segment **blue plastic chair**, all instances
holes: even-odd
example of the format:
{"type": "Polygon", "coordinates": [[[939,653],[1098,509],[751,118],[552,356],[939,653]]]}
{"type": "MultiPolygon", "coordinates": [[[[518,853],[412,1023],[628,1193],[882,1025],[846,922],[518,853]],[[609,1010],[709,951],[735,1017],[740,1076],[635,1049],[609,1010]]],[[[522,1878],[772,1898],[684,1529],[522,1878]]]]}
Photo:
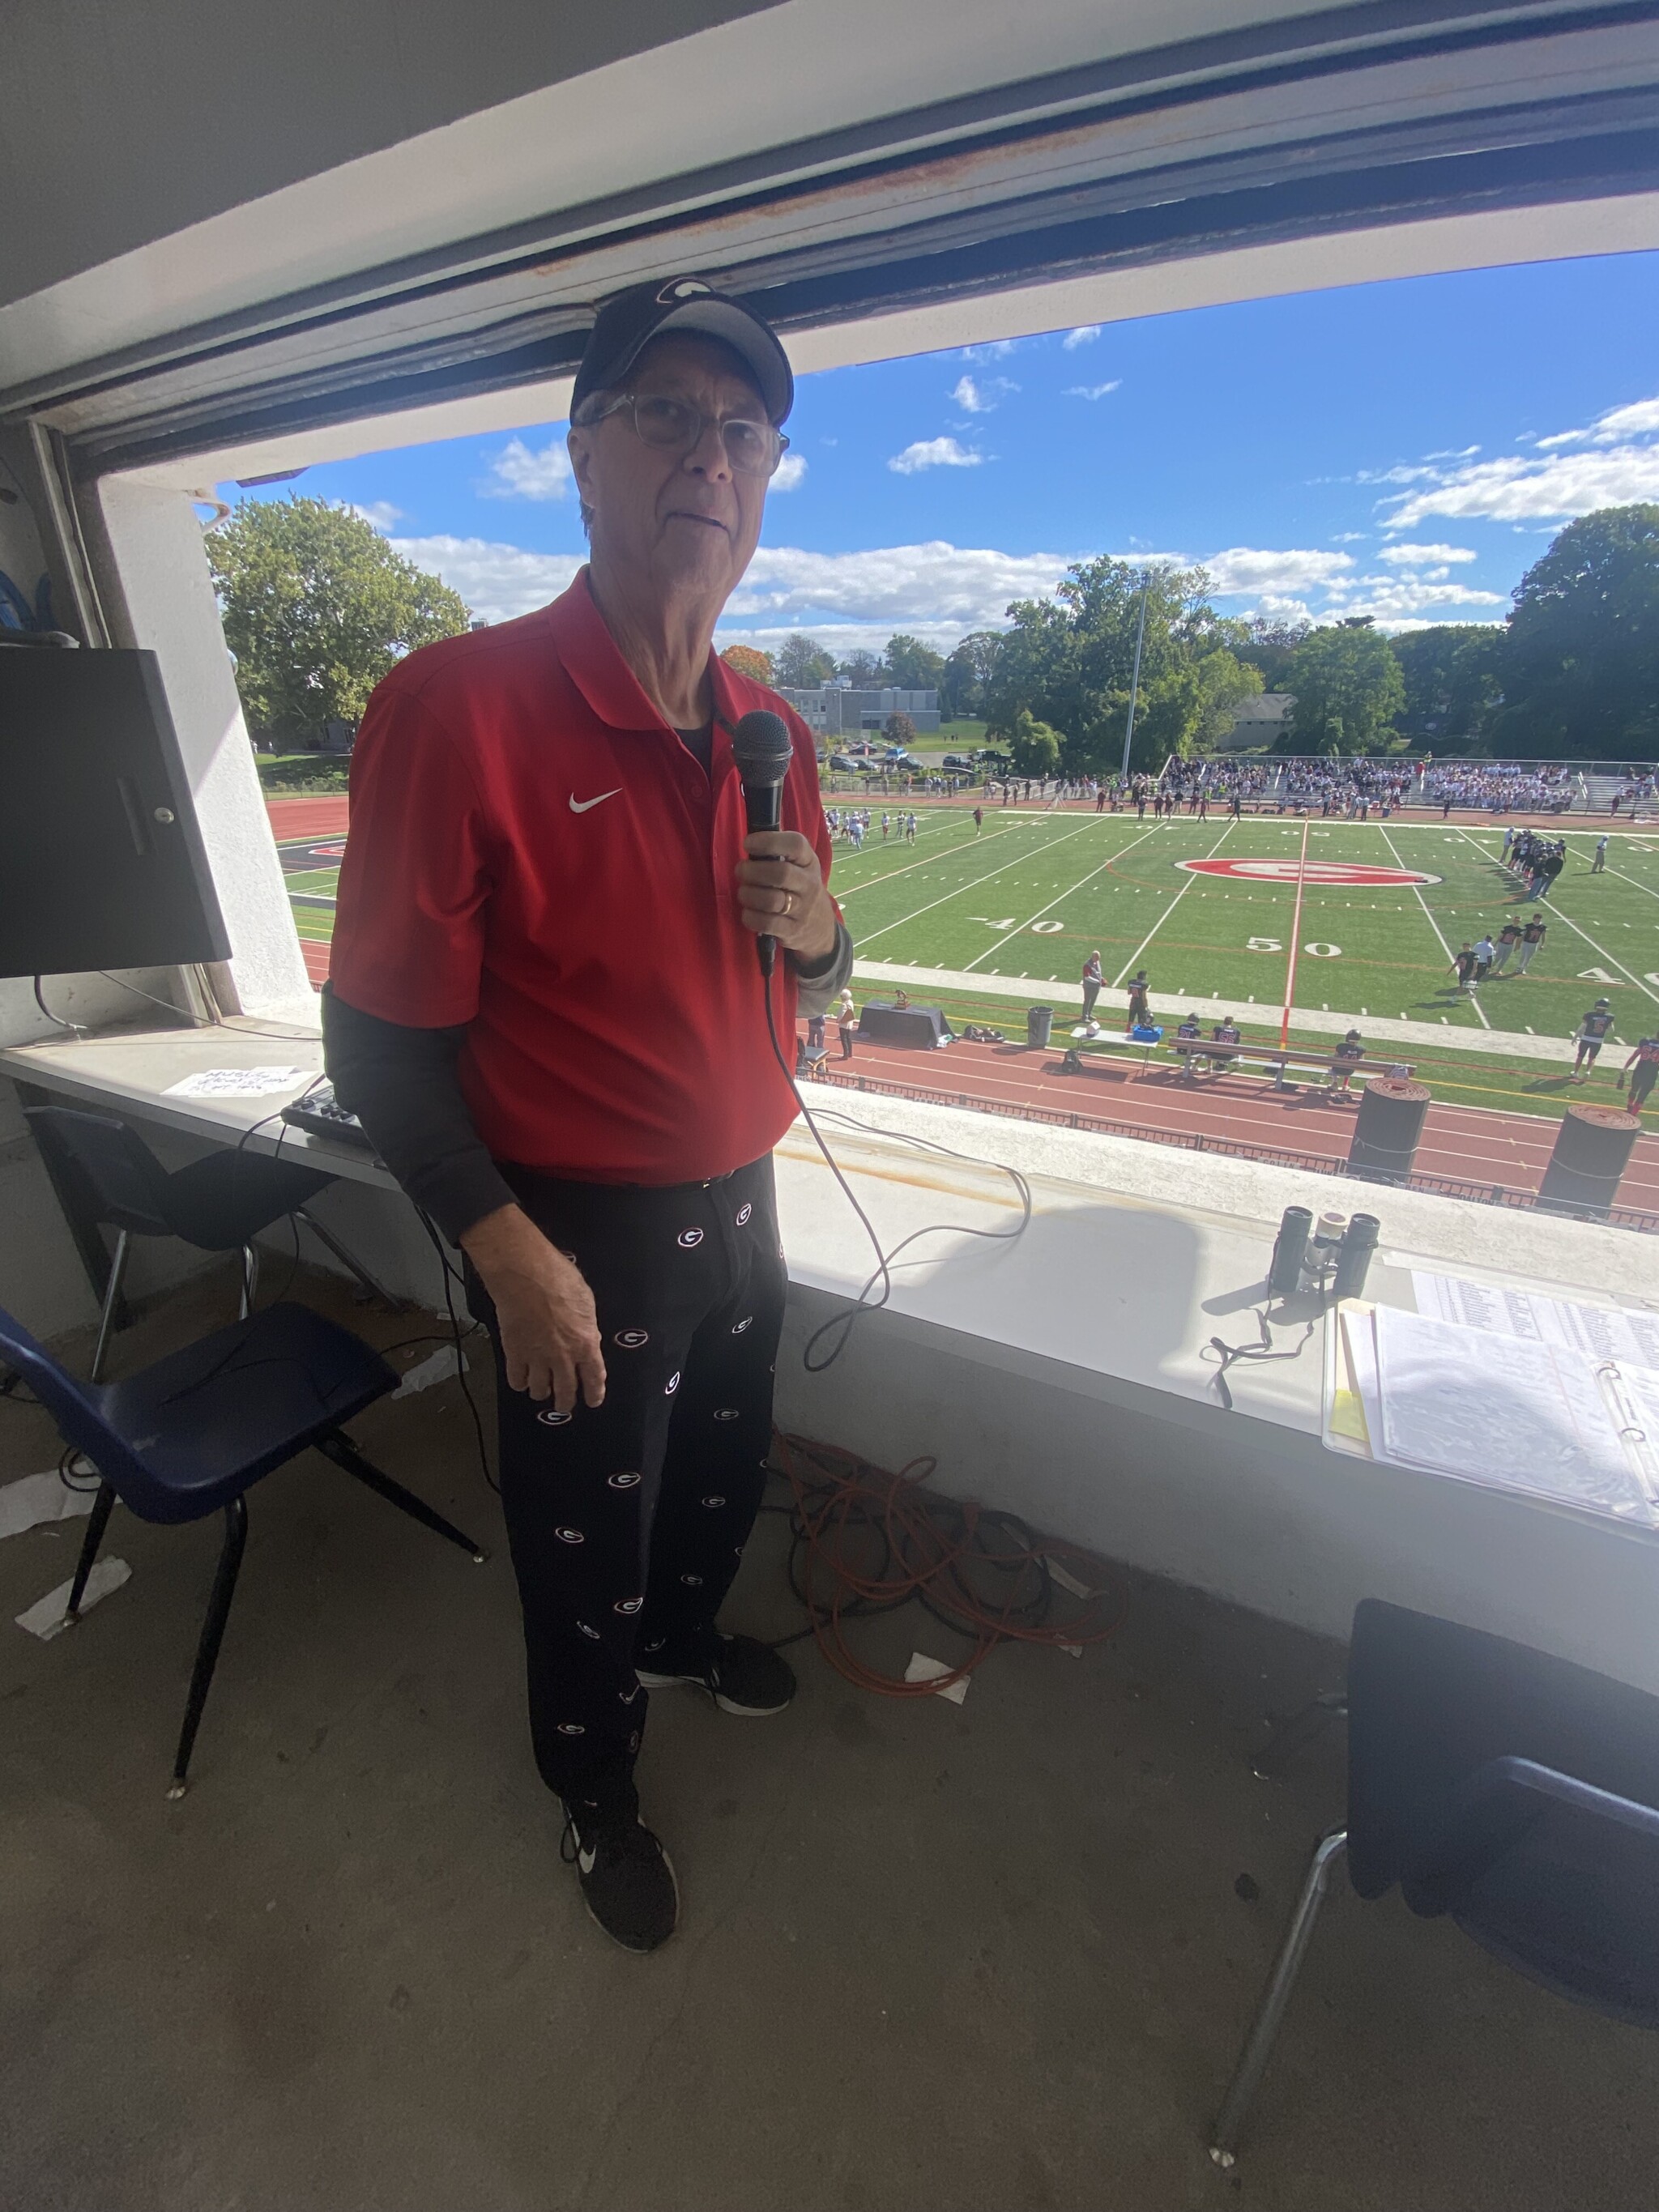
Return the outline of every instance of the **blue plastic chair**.
{"type": "Polygon", "coordinates": [[[1467,1934],[1508,1966],[1562,1996],[1632,2025],[1659,2027],[1659,1698],[1516,1643],[1370,1599],[1356,1609],[1350,1655],[1348,1820],[1318,1843],[1212,2136],[1211,2157],[1230,2167],[1336,1863],[1346,1855],[1352,1886],[1362,1898],[1380,1898],[1398,1882],[1408,1907],[1424,1917],[1449,1914],[1467,1934]]]}
{"type": "Polygon", "coordinates": [[[117,1498],[143,1520],[167,1524],[192,1522],[222,1509],[226,1531],[198,1647],[168,1796],[181,1797],[235,1588],[246,1534],[246,1491],[311,1445],[386,1500],[482,1562],[488,1556],[471,1538],[368,1461],[340,1425],[398,1387],[396,1372],[362,1340],[307,1308],[281,1302],[111,1385],[83,1383],[53,1360],[19,1323],[0,1310],[0,1352],[53,1416],[66,1441],[91,1461],[101,1478],[65,1609],[65,1626],[77,1625],[85,1588],[117,1498]]]}

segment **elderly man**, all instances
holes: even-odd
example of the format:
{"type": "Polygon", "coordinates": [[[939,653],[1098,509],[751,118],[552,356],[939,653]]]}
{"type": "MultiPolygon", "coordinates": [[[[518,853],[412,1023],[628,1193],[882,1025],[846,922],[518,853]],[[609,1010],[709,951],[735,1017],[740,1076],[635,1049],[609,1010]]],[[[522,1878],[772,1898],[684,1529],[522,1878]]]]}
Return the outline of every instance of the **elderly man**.
{"type": "Polygon", "coordinates": [[[627,292],[601,309],[575,381],[568,446],[592,546],[589,565],[549,608],[410,654],[375,692],[358,738],[325,1023],[329,1073],[402,1184],[465,1255],[469,1300],[495,1346],[501,1492],[523,1611],[532,1741],[540,1774],[566,1808],[566,1849],[595,1921],[628,1948],[649,1951],[673,1932],[679,1901],[671,1863],[640,1816],[633,1776],[652,1687],[693,1683],[729,1713],[774,1713],[789,1702],[794,1678],[775,1651],[714,1626],[759,1506],[785,1285],[769,1158],[796,1106],[767,1030],[767,990],[779,1036],[793,1046],[797,1011],[822,1012],[848,979],[852,947],[826,888],[830,855],[811,735],[775,696],[736,675],[712,653],[714,626],[754,552],[793,387],[777,337],[749,308],[688,277],[627,292]],[[779,831],[747,833],[732,728],[757,706],[785,716],[793,743],[779,831]],[[785,951],[768,983],[756,953],[759,932],[785,951]]]}

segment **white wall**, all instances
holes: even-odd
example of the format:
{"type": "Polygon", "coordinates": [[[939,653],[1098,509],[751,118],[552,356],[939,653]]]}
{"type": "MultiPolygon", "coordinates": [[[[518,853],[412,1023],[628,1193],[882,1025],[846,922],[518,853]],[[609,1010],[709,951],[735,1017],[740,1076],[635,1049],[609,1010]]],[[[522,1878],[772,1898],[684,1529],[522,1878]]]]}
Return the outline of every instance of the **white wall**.
{"type": "Polygon", "coordinates": [[[127,479],[108,477],[96,488],[101,517],[119,588],[109,592],[110,617],[118,643],[151,648],[157,653],[216,887],[233,948],[231,969],[243,1011],[266,1013],[314,1009],[314,1000],[295,933],[222,629],[198,519],[187,495],[127,479]]]}
{"type": "Polygon", "coordinates": [[[1038,1529],[1302,1628],[1346,1639],[1357,1601],[1373,1595],[1524,1641],[1659,1693],[1659,1641],[1653,1635],[1654,1543],[1471,1486],[1331,1455],[1314,1437],[1157,1392],[1119,1385],[1105,1396],[1059,1363],[1024,1374],[986,1358],[982,1345],[885,1315],[860,1321],[842,1359],[823,1377],[804,1373],[799,1355],[806,1334],[836,1308],[825,1294],[795,1287],[777,1367],[779,1425],[855,1450],[891,1470],[923,1454],[938,1455],[937,1488],[1016,1511],[1038,1529]]]}

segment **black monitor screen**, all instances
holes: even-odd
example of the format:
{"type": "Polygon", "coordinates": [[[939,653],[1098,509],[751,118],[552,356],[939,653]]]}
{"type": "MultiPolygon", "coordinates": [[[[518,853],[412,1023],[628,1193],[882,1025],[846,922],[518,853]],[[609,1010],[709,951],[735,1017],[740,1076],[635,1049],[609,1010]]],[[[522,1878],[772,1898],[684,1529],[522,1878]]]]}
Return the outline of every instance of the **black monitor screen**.
{"type": "Polygon", "coordinates": [[[218,961],[231,955],[155,658],[147,651],[0,647],[0,975],[21,976],[218,961]]]}

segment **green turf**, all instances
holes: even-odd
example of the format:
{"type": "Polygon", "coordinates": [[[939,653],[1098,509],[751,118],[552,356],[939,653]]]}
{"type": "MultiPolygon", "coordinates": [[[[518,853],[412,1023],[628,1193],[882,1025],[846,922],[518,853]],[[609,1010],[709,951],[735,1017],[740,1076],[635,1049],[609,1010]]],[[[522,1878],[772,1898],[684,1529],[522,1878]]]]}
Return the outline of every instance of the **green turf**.
{"type": "MultiPolygon", "coordinates": [[[[874,838],[860,854],[838,842],[832,878],[863,959],[1030,981],[1034,1000],[1048,981],[1076,982],[1088,951],[1098,948],[1109,984],[1146,965],[1155,1012],[1177,1018],[1183,994],[1232,1000],[1249,1034],[1276,1037],[1289,956],[1295,886],[1193,877],[1176,863],[1204,855],[1295,860],[1304,825],[1272,817],[1170,822],[990,806],[976,835],[970,806],[920,809],[917,845],[879,839],[880,801],[874,838]]],[[[1612,1075],[1627,1045],[1659,1022],[1659,836],[1614,833],[1604,875],[1589,871],[1599,825],[1567,831],[1572,858],[1548,905],[1549,935],[1528,977],[1490,981],[1475,1006],[1454,990],[1447,951],[1529,908],[1498,861],[1503,830],[1441,824],[1313,823],[1307,833],[1310,859],[1400,864],[1443,879],[1414,890],[1310,885],[1304,890],[1294,1005],[1303,1010],[1430,1022],[1446,1030],[1444,1048],[1401,1047],[1443,1098],[1558,1115],[1569,1097],[1616,1098],[1612,1075]],[[1591,1084],[1566,1088],[1564,1070],[1547,1062],[1457,1051],[1460,1034],[1482,1028],[1565,1038],[1597,995],[1614,1004],[1615,1035],[1591,1084]]],[[[952,1016],[1023,1033],[1021,1000],[945,985],[928,991],[952,1016]]],[[[325,908],[295,907],[301,935],[326,942],[333,917],[325,908]]],[[[331,893],[337,872],[325,867],[287,878],[292,890],[331,893]]],[[[1311,1048],[1329,1044],[1329,1036],[1291,1031],[1311,1048]]]]}
{"type": "MultiPolygon", "coordinates": [[[[1139,964],[1148,968],[1155,1007],[1194,994],[1274,1009],[1284,1004],[1296,887],[1191,876],[1176,864],[1193,856],[1296,859],[1303,825],[1274,818],[1166,822],[994,808],[976,836],[969,809],[926,814],[915,851],[878,839],[859,854],[838,846],[833,880],[864,959],[1042,981],[1076,981],[1089,950],[1099,949],[1109,982],[1120,982],[1139,964]]],[[[1470,834],[1449,825],[1313,823],[1307,840],[1310,859],[1399,864],[1442,878],[1421,890],[1308,885],[1304,894],[1294,1002],[1299,1008],[1369,1016],[1565,1037],[1597,995],[1613,1000],[1619,1037],[1643,1035],[1659,1010],[1659,841],[1615,837],[1606,875],[1589,873],[1595,831],[1571,833],[1576,854],[1548,906],[1549,936],[1527,977],[1490,981],[1476,1005],[1457,993],[1448,967],[1452,950],[1528,905],[1496,859],[1502,831],[1470,834]]]]}

